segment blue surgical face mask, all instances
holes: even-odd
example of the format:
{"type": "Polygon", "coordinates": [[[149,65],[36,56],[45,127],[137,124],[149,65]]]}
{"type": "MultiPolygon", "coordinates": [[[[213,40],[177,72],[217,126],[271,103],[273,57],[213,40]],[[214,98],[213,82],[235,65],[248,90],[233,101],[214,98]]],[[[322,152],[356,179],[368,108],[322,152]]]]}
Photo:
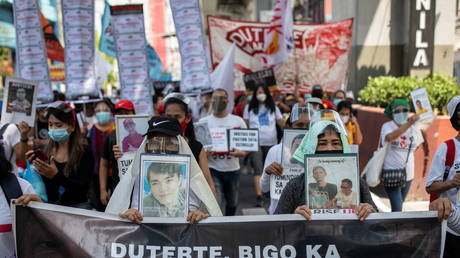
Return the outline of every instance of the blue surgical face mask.
{"type": "Polygon", "coordinates": [[[397,124],[401,125],[407,122],[408,118],[408,112],[400,112],[402,113],[394,114],[393,115],[393,119],[397,124]]]}
{"type": "Polygon", "coordinates": [[[333,103],[336,107],[341,101],[344,101],[341,99],[335,99],[334,98],[333,103]]]}
{"type": "Polygon", "coordinates": [[[50,129],[48,132],[48,134],[53,141],[58,142],[62,142],[67,140],[70,134],[68,133],[67,129],[63,128],[64,129],[50,129]]]}
{"type": "Polygon", "coordinates": [[[252,95],[248,95],[247,97],[248,101],[251,101],[253,96],[252,95]]]}
{"type": "Polygon", "coordinates": [[[98,123],[102,124],[106,124],[110,121],[111,115],[111,113],[109,112],[99,112],[97,113],[96,114],[96,118],[98,122],[98,123]]]}

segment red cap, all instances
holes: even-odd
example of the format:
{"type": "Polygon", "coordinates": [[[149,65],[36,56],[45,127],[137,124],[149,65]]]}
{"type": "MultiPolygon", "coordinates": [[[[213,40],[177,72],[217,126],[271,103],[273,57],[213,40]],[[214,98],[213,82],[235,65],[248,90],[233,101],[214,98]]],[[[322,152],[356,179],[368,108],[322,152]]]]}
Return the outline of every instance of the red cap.
{"type": "Polygon", "coordinates": [[[116,111],[118,109],[123,109],[133,111],[135,111],[135,108],[132,102],[128,100],[121,100],[117,102],[114,107],[116,111]]]}

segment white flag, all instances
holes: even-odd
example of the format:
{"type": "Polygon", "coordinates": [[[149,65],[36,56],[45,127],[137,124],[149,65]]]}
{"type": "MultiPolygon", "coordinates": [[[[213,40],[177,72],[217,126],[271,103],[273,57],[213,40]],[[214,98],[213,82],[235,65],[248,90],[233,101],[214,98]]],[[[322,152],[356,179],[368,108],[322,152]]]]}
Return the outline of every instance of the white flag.
{"type": "Polygon", "coordinates": [[[226,90],[228,94],[228,101],[227,110],[230,114],[232,112],[234,103],[234,65],[235,51],[236,47],[234,42],[227,52],[223,60],[222,60],[211,74],[211,80],[213,89],[221,88],[226,90]]]}
{"type": "Polygon", "coordinates": [[[266,69],[267,68],[286,62],[289,54],[293,46],[293,22],[291,0],[277,0],[273,11],[273,15],[269,27],[264,32],[264,48],[265,52],[262,58],[262,63],[266,69]]]}

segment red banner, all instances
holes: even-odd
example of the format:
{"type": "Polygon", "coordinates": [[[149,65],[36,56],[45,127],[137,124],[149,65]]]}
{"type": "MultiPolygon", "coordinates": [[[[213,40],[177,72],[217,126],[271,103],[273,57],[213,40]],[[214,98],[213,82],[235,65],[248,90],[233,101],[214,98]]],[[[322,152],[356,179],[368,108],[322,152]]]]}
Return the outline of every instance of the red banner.
{"type": "MultiPolygon", "coordinates": [[[[311,92],[311,85],[321,84],[326,92],[333,92],[346,86],[352,35],[352,18],[338,22],[322,24],[295,24],[293,32],[294,40],[294,48],[287,62],[275,68],[275,74],[279,88],[284,92],[292,92],[297,84],[301,93],[311,92]]],[[[239,21],[231,20],[212,16],[208,16],[208,20],[213,68],[223,59],[227,50],[235,43],[237,47],[235,55],[235,91],[241,91],[245,90],[243,79],[244,74],[262,70],[263,66],[261,61],[263,50],[264,32],[268,27],[268,23],[239,21]]]]}

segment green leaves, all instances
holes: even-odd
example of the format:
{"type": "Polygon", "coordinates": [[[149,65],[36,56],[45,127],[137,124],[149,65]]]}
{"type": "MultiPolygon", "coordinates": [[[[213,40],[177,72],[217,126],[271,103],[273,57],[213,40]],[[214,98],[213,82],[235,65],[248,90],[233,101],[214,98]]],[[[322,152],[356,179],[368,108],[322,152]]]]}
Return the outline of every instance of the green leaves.
{"type": "Polygon", "coordinates": [[[433,109],[437,109],[439,113],[446,113],[446,105],[451,98],[456,95],[460,95],[460,88],[454,77],[435,72],[433,75],[422,78],[408,76],[398,77],[389,76],[369,77],[367,86],[358,92],[358,100],[369,105],[381,107],[385,107],[392,101],[397,98],[405,99],[411,103],[410,92],[419,88],[426,88],[433,109]]]}

